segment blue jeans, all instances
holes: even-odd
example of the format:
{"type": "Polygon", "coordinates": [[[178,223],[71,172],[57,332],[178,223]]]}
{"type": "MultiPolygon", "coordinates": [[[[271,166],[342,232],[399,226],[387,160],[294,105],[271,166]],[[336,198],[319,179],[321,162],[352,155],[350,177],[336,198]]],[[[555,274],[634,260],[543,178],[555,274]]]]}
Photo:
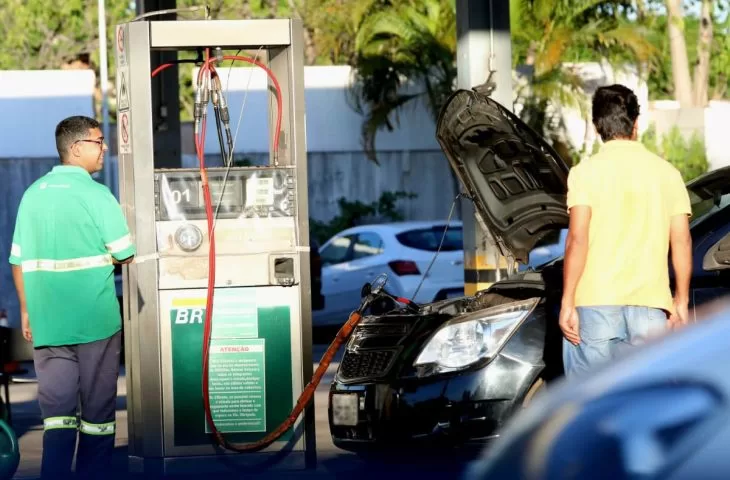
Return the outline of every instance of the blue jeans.
{"type": "Polygon", "coordinates": [[[595,365],[599,365],[618,357],[625,348],[631,345],[639,345],[645,342],[648,338],[660,335],[668,329],[668,318],[666,312],[660,309],[646,307],[628,306],[598,306],[594,307],[578,307],[580,344],[574,345],[563,337],[563,360],[566,377],[575,377],[591,370],[595,365]]]}

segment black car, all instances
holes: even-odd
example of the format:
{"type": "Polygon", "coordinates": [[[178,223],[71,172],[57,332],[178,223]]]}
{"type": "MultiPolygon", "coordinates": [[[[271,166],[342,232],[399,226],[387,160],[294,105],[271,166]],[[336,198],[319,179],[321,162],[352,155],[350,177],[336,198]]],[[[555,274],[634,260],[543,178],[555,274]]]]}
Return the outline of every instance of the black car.
{"type": "MultiPolygon", "coordinates": [[[[531,398],[548,383],[562,376],[562,336],[557,324],[562,286],[562,259],[556,259],[534,270],[516,273],[475,295],[417,306],[417,312],[386,299],[367,313],[350,338],[330,389],[328,416],[333,442],[340,448],[357,451],[396,445],[460,445],[483,442],[498,435],[507,420],[530,402],[531,398]]],[[[526,264],[530,250],[544,236],[569,224],[566,203],[568,166],[542,138],[492,99],[472,91],[460,90],[451,96],[438,119],[437,136],[446,155],[474,203],[478,215],[495,238],[504,256],[526,264]]],[[[693,307],[729,292],[728,271],[716,270],[708,252],[723,248],[721,241],[730,232],[730,167],[706,174],[688,185],[694,213],[691,229],[694,242],[695,267],[692,282],[693,307]]]]}

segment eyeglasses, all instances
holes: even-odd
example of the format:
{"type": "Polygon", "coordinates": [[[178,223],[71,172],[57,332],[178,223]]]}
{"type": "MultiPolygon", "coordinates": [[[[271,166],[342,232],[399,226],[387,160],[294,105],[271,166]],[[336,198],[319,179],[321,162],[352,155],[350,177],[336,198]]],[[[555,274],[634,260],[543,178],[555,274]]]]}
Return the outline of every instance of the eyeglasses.
{"type": "Polygon", "coordinates": [[[91,140],[87,139],[79,140],[73,143],[83,142],[94,143],[100,146],[103,146],[104,142],[105,139],[103,138],[99,140],[91,140]]]}

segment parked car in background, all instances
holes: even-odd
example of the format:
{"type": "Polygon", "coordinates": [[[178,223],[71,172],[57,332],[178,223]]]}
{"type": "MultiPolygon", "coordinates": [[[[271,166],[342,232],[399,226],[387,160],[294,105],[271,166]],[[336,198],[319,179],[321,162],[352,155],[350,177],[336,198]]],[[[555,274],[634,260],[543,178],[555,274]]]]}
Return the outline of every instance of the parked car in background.
{"type": "Polygon", "coordinates": [[[519,265],[518,271],[522,271],[530,269],[535,269],[555,259],[563,256],[565,251],[565,244],[567,237],[568,229],[555,230],[550,232],[537,242],[534,247],[530,252],[528,263],[519,265]]]}
{"type": "MultiPolygon", "coordinates": [[[[475,295],[410,306],[393,301],[374,303],[351,335],[330,389],[329,423],[334,445],[349,450],[375,449],[380,451],[412,445],[454,446],[488,441],[498,435],[507,421],[526,406],[548,384],[562,377],[562,335],[557,322],[562,294],[563,260],[558,258],[536,269],[518,272],[475,295]]],[[[526,263],[535,246],[547,234],[565,229],[569,222],[566,202],[568,166],[548,143],[517,117],[487,96],[461,89],[448,100],[437,123],[437,136],[451,164],[473,201],[477,212],[497,241],[504,255],[526,263]]],[[[730,292],[730,270],[720,270],[720,264],[730,261],[730,166],[701,176],[687,184],[693,211],[691,227],[694,260],[690,310],[730,292]]],[[[389,279],[384,289],[392,289],[389,279]]],[[[356,301],[347,305],[354,310],[356,301]]]]}
{"type": "Polygon", "coordinates": [[[325,305],[322,310],[313,312],[313,326],[337,326],[344,323],[353,309],[359,302],[363,284],[371,281],[379,274],[385,272],[389,274],[388,288],[393,294],[420,302],[429,302],[463,295],[464,289],[463,256],[463,238],[461,222],[447,223],[446,222],[400,222],[359,226],[342,231],[322,245],[320,252],[322,263],[322,293],[325,298],[325,305]]]}

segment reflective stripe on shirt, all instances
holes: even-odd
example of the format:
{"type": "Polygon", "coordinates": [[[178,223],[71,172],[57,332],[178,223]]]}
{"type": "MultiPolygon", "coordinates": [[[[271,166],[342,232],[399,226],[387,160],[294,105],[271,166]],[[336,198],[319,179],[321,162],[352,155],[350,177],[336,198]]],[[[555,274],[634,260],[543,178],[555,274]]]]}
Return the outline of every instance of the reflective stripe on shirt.
{"type": "Polygon", "coordinates": [[[28,272],[44,271],[47,272],[65,272],[96,268],[104,266],[112,265],[112,257],[108,254],[63,260],[57,260],[41,259],[22,261],[22,272],[28,272]]]}
{"type": "Polygon", "coordinates": [[[129,248],[132,244],[131,240],[131,236],[128,234],[114,241],[107,244],[106,245],[107,250],[112,254],[120,252],[129,248]]]}

